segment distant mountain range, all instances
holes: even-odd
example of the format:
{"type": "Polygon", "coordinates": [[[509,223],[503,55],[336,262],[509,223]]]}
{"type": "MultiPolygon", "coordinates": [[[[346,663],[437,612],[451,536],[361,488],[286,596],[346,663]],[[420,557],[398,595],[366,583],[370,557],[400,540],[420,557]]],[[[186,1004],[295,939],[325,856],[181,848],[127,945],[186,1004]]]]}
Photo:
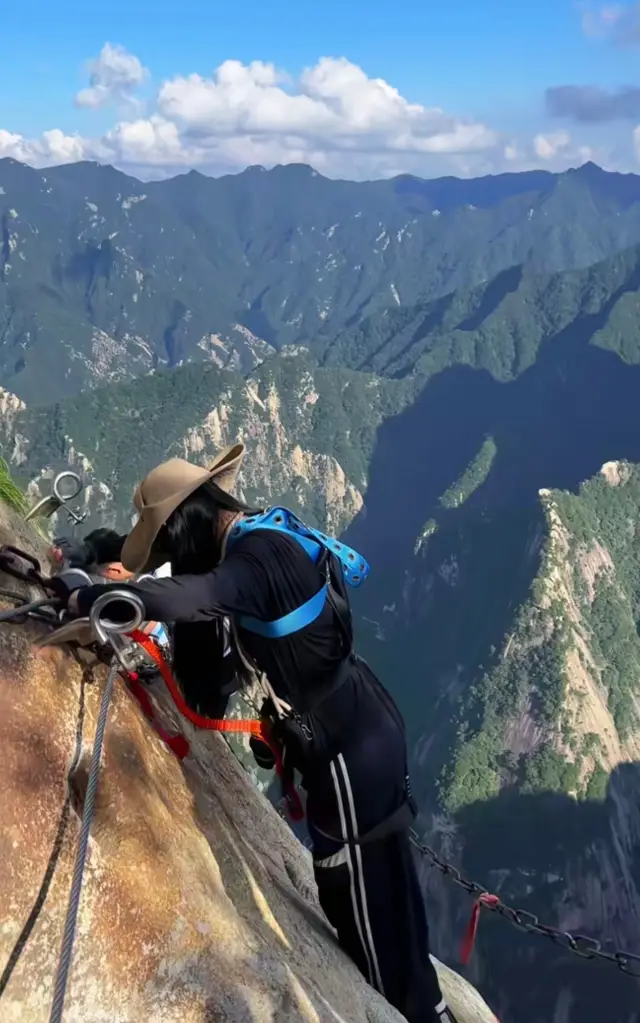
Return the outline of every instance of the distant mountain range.
{"type": "Polygon", "coordinates": [[[440,314],[429,303],[454,291],[488,283],[519,264],[537,273],[588,266],[640,241],[640,177],[607,173],[592,164],[558,175],[538,171],[465,181],[452,178],[427,181],[407,176],[365,183],[328,180],[303,164],[267,170],[255,166],[238,175],[212,179],[193,172],[165,181],[144,184],[109,167],[84,162],[38,171],[7,159],[0,161],[0,382],[30,404],[50,402],[108,382],[130,379],[164,366],[174,367],[188,361],[210,361],[245,372],[288,344],[304,344],[320,360],[341,334],[358,336],[349,346],[349,363],[379,365],[377,316],[385,311],[391,326],[427,310],[427,316],[440,314]]]}
{"type": "MultiPolygon", "coordinates": [[[[637,764],[640,759],[640,514],[640,177],[607,174],[592,165],[561,175],[537,173],[467,181],[402,178],[370,183],[330,182],[306,167],[256,168],[218,181],[195,174],[145,186],[110,169],[87,163],[41,172],[1,161],[0,451],[35,498],[60,468],[71,467],[85,477],[86,527],[107,522],[128,528],[133,487],[150,467],[173,453],[203,462],[222,445],[243,438],[248,450],[240,485],[251,502],[283,501],[314,523],[344,536],[372,560],[372,577],[355,597],[360,647],[398,699],[407,719],[414,781],[429,841],[500,895],[553,924],[635,952],[640,931],[640,825],[637,764]]],[[[475,977],[506,1023],[639,1023],[634,982],[580,961],[499,921],[481,932],[475,977]]],[[[470,906],[426,873],[437,953],[453,958],[470,906]]]]}

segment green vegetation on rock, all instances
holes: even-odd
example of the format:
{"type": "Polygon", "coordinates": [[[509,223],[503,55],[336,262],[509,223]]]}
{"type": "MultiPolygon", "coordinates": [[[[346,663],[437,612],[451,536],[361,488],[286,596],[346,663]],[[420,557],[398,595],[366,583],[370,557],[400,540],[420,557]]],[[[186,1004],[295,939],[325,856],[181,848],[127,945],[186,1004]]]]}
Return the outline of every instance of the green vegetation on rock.
{"type": "Polygon", "coordinates": [[[608,695],[608,704],[618,733],[624,740],[640,720],[640,637],[637,630],[640,617],[640,552],[638,512],[640,505],[640,466],[622,462],[609,464],[601,474],[583,485],[578,496],[564,493],[556,496],[557,508],[571,533],[575,585],[580,597],[581,614],[590,635],[590,644],[600,675],[600,680],[608,695]]]}
{"type": "Polygon", "coordinates": [[[21,515],[25,515],[28,510],[29,506],[26,496],[14,480],[7,464],[3,458],[0,458],[0,500],[21,515]]]}
{"type": "Polygon", "coordinates": [[[533,365],[543,342],[574,329],[588,341],[622,356],[628,363],[640,363],[640,335],[636,326],[640,312],[640,249],[630,248],[586,269],[550,274],[541,273],[539,267],[523,266],[512,267],[484,283],[437,298],[375,314],[339,334],[326,354],[326,360],[393,376],[412,374],[423,382],[454,364],[484,370],[500,381],[509,381],[533,365]]]}
{"type": "MultiPolygon", "coordinates": [[[[591,164],[559,175],[535,172],[469,180],[424,181],[408,176],[373,182],[330,181],[304,165],[248,169],[241,174],[214,179],[193,172],[165,181],[142,183],[109,167],[80,163],[38,171],[11,160],[0,160],[0,372],[3,384],[31,404],[52,402],[107,383],[129,380],[163,366],[176,367],[187,361],[210,361],[246,373],[284,346],[304,344],[332,361],[377,372],[404,373],[417,362],[424,378],[454,363],[483,367],[505,379],[532,364],[541,336],[558,330],[579,312],[573,300],[578,296],[585,314],[603,309],[596,279],[578,277],[561,285],[543,275],[592,265],[640,242],[640,179],[609,174],[591,164]]],[[[615,349],[635,349],[635,300],[629,296],[614,313],[615,349]]],[[[601,291],[611,290],[601,274],[601,291]]]]}
{"type": "MultiPolygon", "coordinates": [[[[106,518],[125,527],[130,517],[133,489],[148,470],[171,455],[203,461],[221,445],[243,438],[247,445],[246,473],[246,499],[260,503],[275,499],[291,505],[319,525],[326,524],[329,513],[327,488],[332,486],[331,479],[317,480],[304,458],[334,458],[345,475],[345,483],[362,492],[366,486],[368,466],[379,424],[408,402],[411,391],[410,385],[338,368],[318,369],[304,353],[271,360],[258,367],[250,377],[212,365],[187,364],[174,370],[165,369],[138,379],[88,391],[50,406],[39,406],[16,413],[10,433],[0,440],[3,449],[13,446],[16,434],[24,438],[25,457],[18,468],[22,479],[37,478],[47,469],[73,468],[81,472],[84,457],[92,465],[87,475],[113,495],[108,501],[99,486],[88,496],[89,524],[106,518]]],[[[355,509],[351,508],[349,516],[339,519],[338,526],[345,526],[355,509]]],[[[340,501],[340,482],[333,483],[340,501]]]]}
{"type": "Polygon", "coordinates": [[[441,506],[448,509],[458,507],[466,501],[487,479],[497,451],[494,439],[488,436],[483,443],[478,453],[458,481],[447,489],[440,499],[441,506]]]}
{"type": "Polygon", "coordinates": [[[453,811],[496,793],[502,779],[518,784],[523,792],[555,791],[601,801],[609,776],[599,762],[601,738],[591,731],[579,740],[564,712],[568,681],[566,655],[576,649],[584,660],[583,641],[594,661],[583,666],[604,689],[618,737],[623,742],[640,727],[640,640],[637,623],[640,618],[640,466],[627,463],[611,463],[596,477],[584,483],[577,494],[554,491],[545,500],[549,524],[554,521],[530,599],[521,609],[497,665],[470,689],[460,704],[458,736],[451,765],[445,772],[441,791],[446,806],[453,811]],[[519,721],[523,733],[535,726],[542,738],[527,755],[505,762],[506,733],[519,721]],[[576,601],[578,610],[567,606],[559,588],[563,571],[569,578],[569,600],[576,601]],[[585,783],[583,767],[586,758],[596,761],[585,783]],[[569,757],[558,748],[560,738],[574,752],[569,757]],[[558,542],[569,546],[556,549],[558,542]]]}

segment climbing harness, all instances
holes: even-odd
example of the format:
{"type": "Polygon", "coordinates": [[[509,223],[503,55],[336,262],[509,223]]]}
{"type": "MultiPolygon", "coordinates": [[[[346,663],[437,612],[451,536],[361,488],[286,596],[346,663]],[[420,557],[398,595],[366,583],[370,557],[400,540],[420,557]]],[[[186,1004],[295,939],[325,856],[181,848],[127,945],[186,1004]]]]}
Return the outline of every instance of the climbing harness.
{"type": "Polygon", "coordinates": [[[256,530],[271,531],[286,535],[299,545],[317,567],[324,581],[316,593],[302,605],[278,619],[266,622],[248,615],[234,615],[231,621],[235,644],[242,661],[249,671],[256,671],[267,698],[266,705],[273,710],[272,736],[278,732],[285,757],[278,760],[278,771],[290,813],[298,820],[302,815],[301,808],[291,806],[291,800],[295,792],[293,756],[286,756],[287,749],[294,749],[312,739],[311,727],[296,708],[287,704],[275,694],[266,676],[252,665],[243,650],[238,634],[240,628],[269,639],[281,639],[305,628],[318,618],[328,601],[334,611],[345,642],[345,659],[328,683],[316,694],[314,704],[306,710],[311,711],[338,689],[347,676],[350,664],[354,662],[352,623],[349,605],[342,592],[342,581],[352,587],[359,587],[368,577],[370,569],[368,562],[351,547],[305,524],[288,508],[277,506],[262,512],[244,516],[232,526],[225,540],[225,553],[232,549],[238,540],[256,530]]]}
{"type": "Polygon", "coordinates": [[[278,639],[301,630],[314,621],[321,613],[327,600],[339,598],[331,578],[331,556],[335,557],[341,565],[345,581],[352,587],[358,587],[368,576],[370,569],[366,560],[350,547],[306,525],[289,510],[283,507],[275,507],[261,513],[244,517],[231,528],[227,541],[227,551],[242,537],[256,530],[273,530],[288,536],[297,542],[325,575],[325,582],[315,595],[302,605],[279,619],[267,622],[245,615],[238,615],[235,622],[242,628],[267,638],[278,639]]]}
{"type": "Polygon", "coordinates": [[[265,674],[258,671],[246,655],[238,636],[238,628],[275,640],[288,636],[303,629],[317,619],[328,602],[333,609],[344,640],[345,650],[344,661],[321,691],[316,693],[314,703],[305,709],[309,713],[340,687],[348,674],[349,666],[354,662],[351,614],[348,602],[342,592],[344,582],[353,587],[358,587],[367,579],[370,569],[368,562],[351,547],[305,524],[287,508],[276,506],[263,512],[243,516],[231,527],[224,544],[225,555],[243,537],[256,530],[277,532],[286,535],[298,544],[317,567],[324,581],[316,593],[302,605],[278,619],[266,622],[248,615],[236,615],[230,620],[236,648],[245,667],[251,672],[255,671],[266,696],[265,706],[271,709],[272,726],[271,737],[277,738],[284,755],[278,759],[276,768],[282,783],[284,796],[293,820],[301,819],[303,813],[295,786],[293,755],[289,752],[313,739],[310,725],[296,708],[286,703],[276,695],[265,674]]]}
{"type": "Polygon", "coordinates": [[[363,846],[384,840],[393,834],[396,834],[409,828],[417,816],[417,810],[410,795],[405,794],[405,799],[396,810],[374,827],[357,838],[348,838],[331,835],[320,828],[314,823],[312,825],[313,829],[325,838],[337,844],[352,846],[363,846]]]}
{"type": "Polygon", "coordinates": [[[138,644],[156,664],[178,711],[197,728],[228,734],[243,734],[255,737],[265,743],[270,749],[274,757],[276,774],[284,780],[285,796],[290,814],[294,820],[301,820],[304,814],[300,799],[294,785],[287,780],[283,758],[283,751],[273,734],[273,730],[266,719],[214,719],[205,717],[192,710],[184,699],[163,654],[151,638],[137,629],[129,634],[131,640],[138,644]]]}

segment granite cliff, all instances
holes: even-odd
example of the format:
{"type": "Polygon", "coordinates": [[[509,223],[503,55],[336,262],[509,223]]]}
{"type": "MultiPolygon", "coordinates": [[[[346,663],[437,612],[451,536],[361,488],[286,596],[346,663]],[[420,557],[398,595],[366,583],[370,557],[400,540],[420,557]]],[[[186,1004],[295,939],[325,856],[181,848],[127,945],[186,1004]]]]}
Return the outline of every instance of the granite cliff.
{"type": "MultiPolygon", "coordinates": [[[[142,1023],[202,1023],[227,1020],[260,1023],[399,1023],[401,1017],[365,983],[340,949],[317,904],[308,854],[245,773],[220,736],[189,731],[191,754],[181,766],[156,738],[123,687],[118,685],[111,711],[65,1014],[67,1023],[142,1023]]],[[[0,959],[5,985],[0,1006],[3,1023],[46,1023],[49,1010],[97,710],[105,668],[84,669],[59,649],[34,654],[31,645],[40,627],[3,624],[0,628],[0,854],[4,867],[0,877],[0,959]],[[20,937],[32,913],[36,923],[22,948],[20,937]]],[[[490,1010],[469,984],[443,966],[442,982],[461,1023],[496,1023],[490,1010]]],[[[0,506],[0,541],[20,544],[43,554],[36,538],[9,510],[0,506]]],[[[2,575],[0,585],[15,589],[15,582],[2,575]]]]}

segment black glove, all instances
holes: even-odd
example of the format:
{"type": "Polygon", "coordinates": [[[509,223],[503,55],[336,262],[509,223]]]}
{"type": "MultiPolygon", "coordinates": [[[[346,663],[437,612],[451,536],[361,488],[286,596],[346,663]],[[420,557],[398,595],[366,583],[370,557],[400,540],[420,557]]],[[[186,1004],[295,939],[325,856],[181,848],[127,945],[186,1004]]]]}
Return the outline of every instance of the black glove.
{"type": "Polygon", "coordinates": [[[275,766],[276,760],[272,751],[268,745],[260,739],[255,736],[251,736],[249,740],[249,744],[253,755],[256,762],[259,767],[265,770],[272,770],[275,766]]]}
{"type": "Polygon", "coordinates": [[[86,572],[78,568],[70,568],[50,578],[47,582],[47,586],[66,608],[70,597],[73,593],[82,588],[93,585],[93,582],[86,572]]]}

